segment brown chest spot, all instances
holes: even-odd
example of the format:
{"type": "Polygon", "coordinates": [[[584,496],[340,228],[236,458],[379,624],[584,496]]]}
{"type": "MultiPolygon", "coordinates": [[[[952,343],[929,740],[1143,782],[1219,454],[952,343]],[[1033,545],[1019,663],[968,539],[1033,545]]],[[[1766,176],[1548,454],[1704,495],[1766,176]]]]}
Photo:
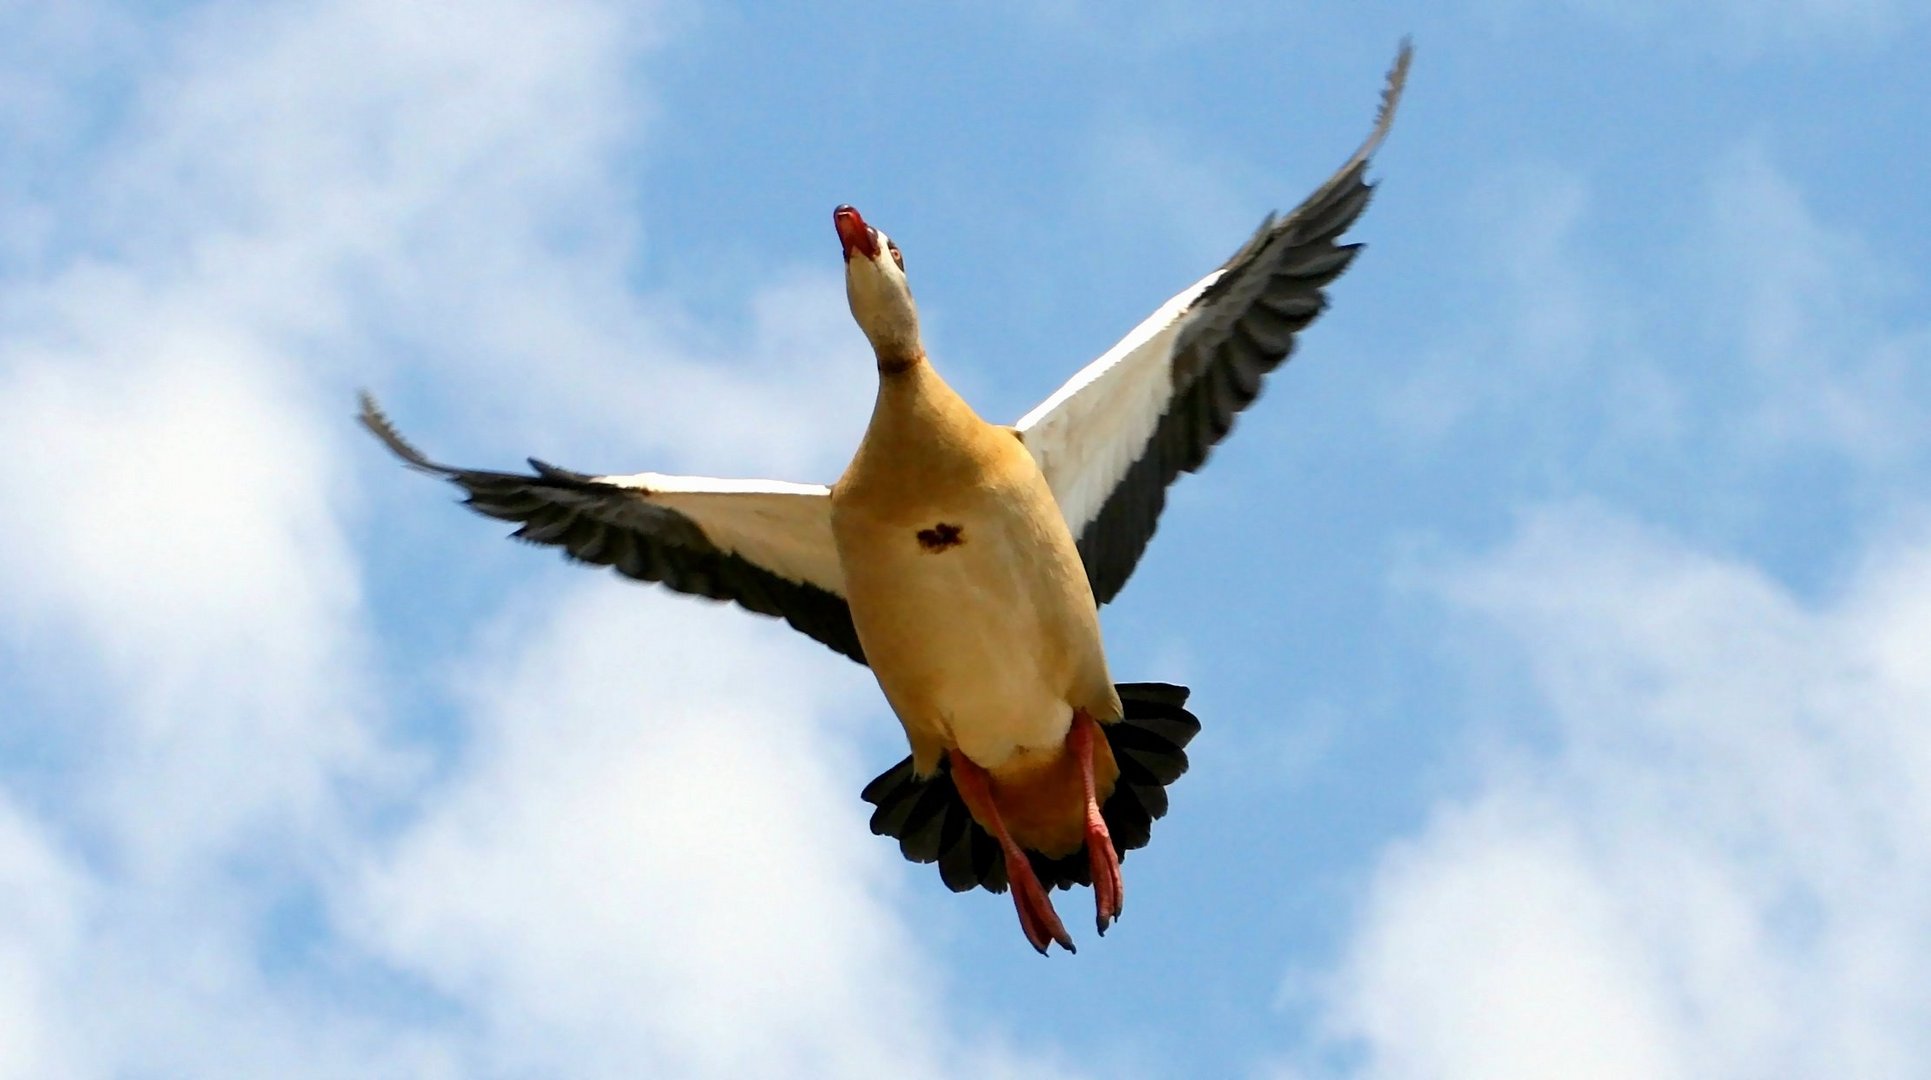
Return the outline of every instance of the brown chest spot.
{"type": "Polygon", "coordinates": [[[925,551],[934,553],[943,551],[963,543],[963,526],[941,522],[929,528],[920,530],[916,534],[918,542],[925,551]]]}

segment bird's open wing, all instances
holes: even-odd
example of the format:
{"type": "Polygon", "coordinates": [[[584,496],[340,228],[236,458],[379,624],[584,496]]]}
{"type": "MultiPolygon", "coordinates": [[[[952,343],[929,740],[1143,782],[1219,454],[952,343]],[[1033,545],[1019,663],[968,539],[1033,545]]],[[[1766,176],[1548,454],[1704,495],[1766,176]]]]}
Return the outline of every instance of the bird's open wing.
{"type": "Polygon", "coordinates": [[[367,394],[362,396],[360,421],[409,466],[450,480],[466,492],[468,505],[489,516],[522,524],[513,537],[559,547],[577,560],[611,566],[631,578],[664,584],[680,592],[734,602],[755,612],[781,617],[798,630],[861,663],[865,662],[844,596],[843,579],[830,528],[829,489],[823,486],[756,480],[727,480],[646,473],[626,476],[592,476],[560,469],[531,458],[531,474],[459,469],[431,462],[400,436],[367,394]]]}
{"type": "Polygon", "coordinates": [[[1349,264],[1361,245],[1336,243],[1367,205],[1372,187],[1365,178],[1369,158],[1389,131],[1412,55],[1405,40],[1388,77],[1375,127],[1360,148],[1332,177],[1283,219],[1270,215],[1243,247],[1219,269],[1180,293],[1016,424],[1017,431],[1039,464],[1075,537],[1098,603],[1112,600],[1131,574],[1155,530],[1170,485],[1180,473],[1196,470],[1261,388],[1262,378],[1290,355],[1297,334],[1325,309],[1325,289],[1349,264]]]}

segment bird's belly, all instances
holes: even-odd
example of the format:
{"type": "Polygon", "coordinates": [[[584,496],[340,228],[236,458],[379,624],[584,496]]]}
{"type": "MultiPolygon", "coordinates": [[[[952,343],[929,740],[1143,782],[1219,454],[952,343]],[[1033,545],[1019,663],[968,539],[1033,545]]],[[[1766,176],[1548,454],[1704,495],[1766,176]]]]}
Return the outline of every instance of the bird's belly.
{"type": "Polygon", "coordinates": [[[877,521],[843,522],[839,548],[857,553],[845,564],[846,582],[854,624],[882,689],[915,741],[921,732],[992,770],[1020,764],[1029,753],[1057,753],[1064,742],[1086,670],[1096,663],[1104,680],[1096,614],[1084,589],[1068,590],[1061,575],[1083,572],[1069,541],[1057,545],[1050,533],[992,515],[938,514],[931,524],[957,527],[927,535],[919,529],[877,521]]]}

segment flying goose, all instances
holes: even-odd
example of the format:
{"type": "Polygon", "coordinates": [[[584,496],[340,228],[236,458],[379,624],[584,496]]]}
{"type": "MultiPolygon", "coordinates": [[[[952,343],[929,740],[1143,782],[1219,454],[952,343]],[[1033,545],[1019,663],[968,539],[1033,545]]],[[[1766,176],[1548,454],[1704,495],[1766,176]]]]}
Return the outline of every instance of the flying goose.
{"type": "Polygon", "coordinates": [[[909,860],[935,863],[952,890],[1011,891],[1023,933],[1036,950],[1076,948],[1050,901],[1049,889],[1092,884],[1101,934],[1122,911],[1121,855],[1146,843],[1198,726],[1182,686],[1111,681],[1096,611],[1126,583],[1156,527],[1168,487],[1180,473],[1197,469],[1326,303],[1325,287],[1349,266],[1360,245],[1337,243],[1368,203],[1367,162],[1390,128],[1412,55],[1405,41],[1388,76],[1373,131],[1341,168],[1289,215],[1269,218],[1225,264],[1174,297],[1013,427],[986,423],[942,380],[925,352],[899,246],[847,204],[833,210],[852,313],[876,354],[879,390],[866,436],[835,485],[661,475],[584,475],[530,459],[530,473],[493,472],[438,465],[407,444],[366,393],[359,420],[408,465],[456,483],[476,511],[521,524],[513,535],[638,578],[771,615],[872,669],[908,740],[912,754],[864,788],[875,833],[896,838],[909,860]]]}

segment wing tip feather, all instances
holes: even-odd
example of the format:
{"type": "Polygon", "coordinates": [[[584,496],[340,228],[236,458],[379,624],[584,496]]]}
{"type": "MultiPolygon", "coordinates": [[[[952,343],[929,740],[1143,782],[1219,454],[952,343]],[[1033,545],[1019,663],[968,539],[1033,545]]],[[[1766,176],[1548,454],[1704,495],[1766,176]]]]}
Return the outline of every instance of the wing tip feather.
{"type": "Polygon", "coordinates": [[[357,418],[363,427],[369,431],[406,465],[417,470],[446,478],[455,477],[457,470],[432,461],[403,437],[382,410],[370,391],[361,388],[358,392],[359,409],[357,418]]]}
{"type": "Polygon", "coordinates": [[[1386,74],[1372,129],[1361,145],[1338,172],[1344,174],[1363,165],[1379,148],[1390,132],[1404,91],[1413,56],[1412,35],[1404,35],[1400,41],[1396,58],[1386,74]]]}

